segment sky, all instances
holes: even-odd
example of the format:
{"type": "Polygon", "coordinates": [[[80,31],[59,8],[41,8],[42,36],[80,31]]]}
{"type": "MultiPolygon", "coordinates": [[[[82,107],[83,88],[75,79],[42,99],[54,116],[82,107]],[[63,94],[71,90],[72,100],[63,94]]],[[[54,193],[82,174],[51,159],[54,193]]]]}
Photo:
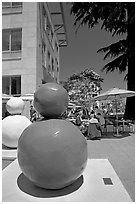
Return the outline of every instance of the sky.
{"type": "Polygon", "coordinates": [[[65,21],[67,33],[68,42],[68,46],[66,47],[60,48],[60,81],[65,80],[74,73],[78,73],[83,70],[87,68],[91,68],[93,70],[98,74],[104,79],[103,83],[102,84],[101,82],[102,92],[106,91],[111,88],[115,87],[119,88],[126,89],[127,85],[126,86],[126,81],[124,81],[124,77],[126,73],[121,74],[117,71],[109,73],[106,74],[106,72],[101,70],[104,65],[112,59],[107,60],[103,60],[104,55],[100,53],[97,53],[97,50],[119,40],[119,39],[124,37],[116,36],[112,37],[112,35],[104,30],[100,30],[100,28],[97,24],[93,29],[88,29],[88,27],[87,26],[81,27],[78,31],[77,36],[75,32],[76,30],[77,29],[73,26],[74,20],[74,16],[70,14],[70,6],[65,3],[64,8],[65,21]]]}

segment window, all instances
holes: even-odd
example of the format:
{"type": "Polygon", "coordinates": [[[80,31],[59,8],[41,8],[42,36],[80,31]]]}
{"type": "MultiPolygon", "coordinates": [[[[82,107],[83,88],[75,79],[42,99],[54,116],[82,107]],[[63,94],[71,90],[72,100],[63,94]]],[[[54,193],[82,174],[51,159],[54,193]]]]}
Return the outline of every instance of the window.
{"type": "Polygon", "coordinates": [[[52,66],[48,65],[48,72],[51,73],[51,67],[52,66]]]}
{"type": "Polygon", "coordinates": [[[2,93],[6,94],[10,94],[10,90],[9,92],[10,86],[10,78],[8,77],[2,77],[2,93]]]}
{"type": "Polygon", "coordinates": [[[46,66],[46,44],[44,42],[42,45],[42,62],[44,66],[45,68],[46,66]]]}
{"type": "Polygon", "coordinates": [[[59,70],[58,61],[56,57],[56,62],[57,70],[56,68],[58,74],[59,70]]]}
{"type": "Polygon", "coordinates": [[[22,13],[23,3],[21,2],[2,2],[2,15],[13,14],[21,14],[22,13]]]}
{"type": "Polygon", "coordinates": [[[54,70],[54,61],[52,57],[52,73],[54,70]]]}
{"type": "Polygon", "coordinates": [[[10,2],[12,3],[12,7],[17,7],[22,6],[22,2],[10,2]]]}
{"type": "Polygon", "coordinates": [[[47,23],[46,27],[47,25],[46,30],[48,35],[50,36],[51,31],[51,27],[48,17],[47,19],[47,23]]]}
{"type": "Polygon", "coordinates": [[[55,43],[55,47],[58,53],[58,45],[56,41],[55,43]]]}
{"type": "Polygon", "coordinates": [[[5,29],[3,30],[2,31],[2,51],[19,51],[21,50],[22,42],[22,29],[5,29]]]}
{"type": "Polygon", "coordinates": [[[53,43],[53,39],[54,35],[52,29],[51,31],[51,43],[53,43]]]}
{"type": "Polygon", "coordinates": [[[48,59],[50,62],[51,55],[49,51],[48,52],[48,59]]]}
{"type": "Polygon", "coordinates": [[[42,19],[43,23],[43,27],[46,31],[47,25],[47,16],[46,11],[44,6],[43,4],[42,11],[42,17],[43,21],[42,19]]]}
{"type": "Polygon", "coordinates": [[[52,28],[52,27],[48,18],[47,16],[47,20],[46,24],[47,22],[46,26],[46,30],[48,37],[48,38],[52,45],[54,34],[52,28]]]}
{"type": "Polygon", "coordinates": [[[2,2],[2,7],[10,8],[9,7],[11,8],[14,7],[22,7],[22,2],[2,2]]]}
{"type": "Polygon", "coordinates": [[[9,46],[10,48],[9,44],[10,38],[10,34],[9,30],[3,30],[2,33],[2,51],[6,51],[9,50],[9,46]]]}
{"type": "Polygon", "coordinates": [[[2,79],[2,93],[10,95],[20,95],[21,93],[21,76],[3,76],[2,79]]]}
{"type": "Polygon", "coordinates": [[[11,2],[2,2],[2,7],[11,7],[11,2]]]}

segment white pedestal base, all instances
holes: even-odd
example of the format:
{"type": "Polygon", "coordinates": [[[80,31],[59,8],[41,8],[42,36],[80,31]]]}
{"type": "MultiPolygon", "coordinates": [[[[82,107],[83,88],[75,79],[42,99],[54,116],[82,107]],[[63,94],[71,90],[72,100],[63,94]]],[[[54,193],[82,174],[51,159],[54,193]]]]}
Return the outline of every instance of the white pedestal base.
{"type": "Polygon", "coordinates": [[[82,176],[74,183],[70,186],[60,190],[48,190],[39,188],[33,185],[22,173],[19,167],[17,159],[8,166],[8,167],[3,170],[3,184],[2,201],[5,202],[133,202],[121,182],[111,165],[107,159],[89,159],[85,170],[82,176]],[[105,179],[106,185],[104,182],[105,179]]]}

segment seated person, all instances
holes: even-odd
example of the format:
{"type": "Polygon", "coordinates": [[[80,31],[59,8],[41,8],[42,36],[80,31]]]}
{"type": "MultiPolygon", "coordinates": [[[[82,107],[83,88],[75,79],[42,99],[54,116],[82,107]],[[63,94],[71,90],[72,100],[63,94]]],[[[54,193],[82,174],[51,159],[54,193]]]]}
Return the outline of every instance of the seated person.
{"type": "Polygon", "coordinates": [[[95,118],[95,114],[94,111],[91,111],[90,116],[89,123],[98,123],[98,121],[96,117],[95,118]]]}
{"type": "Polygon", "coordinates": [[[87,137],[90,139],[99,138],[100,136],[100,132],[98,127],[99,127],[98,123],[98,119],[96,117],[95,119],[94,111],[91,111],[89,122],[88,131],[87,137]]]}

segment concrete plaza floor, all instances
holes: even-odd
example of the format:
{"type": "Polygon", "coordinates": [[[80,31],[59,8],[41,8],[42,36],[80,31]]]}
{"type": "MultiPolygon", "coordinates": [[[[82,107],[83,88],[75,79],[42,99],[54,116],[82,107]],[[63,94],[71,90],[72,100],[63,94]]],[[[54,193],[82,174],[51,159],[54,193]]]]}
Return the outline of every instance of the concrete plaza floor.
{"type": "MultiPolygon", "coordinates": [[[[98,159],[107,158],[120,179],[125,188],[129,194],[132,200],[135,201],[135,134],[129,133],[123,133],[121,137],[114,137],[112,132],[104,135],[103,135],[101,139],[95,140],[88,140],[88,157],[92,159],[98,159]]],[[[3,169],[11,163],[11,161],[6,160],[2,162],[2,167],[3,169]]]]}
{"type": "Polygon", "coordinates": [[[123,133],[121,137],[114,137],[112,132],[105,135],[104,134],[100,140],[88,140],[88,154],[91,159],[95,158],[99,159],[103,158],[107,158],[113,167],[125,188],[133,201],[135,201],[135,134],[129,133],[123,133]]]}

